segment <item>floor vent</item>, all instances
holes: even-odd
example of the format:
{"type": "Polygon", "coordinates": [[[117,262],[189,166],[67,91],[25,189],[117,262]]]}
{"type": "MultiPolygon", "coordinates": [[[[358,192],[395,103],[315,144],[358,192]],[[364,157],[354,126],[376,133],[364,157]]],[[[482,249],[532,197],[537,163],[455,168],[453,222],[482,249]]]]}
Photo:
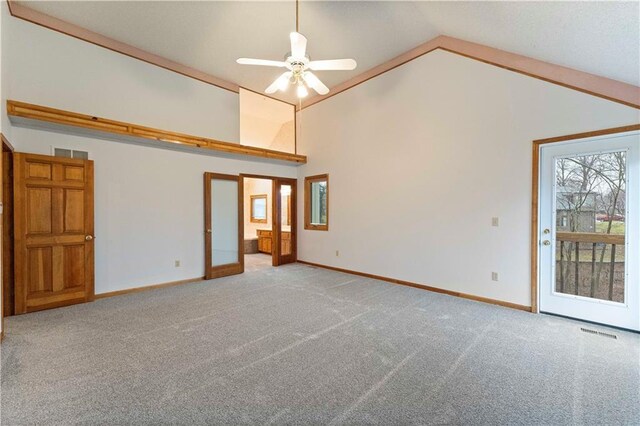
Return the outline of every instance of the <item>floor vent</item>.
{"type": "Polygon", "coordinates": [[[593,334],[609,338],[616,339],[617,339],[617,336],[613,334],[603,332],[595,330],[585,328],[581,328],[581,331],[586,333],[593,334]]]}

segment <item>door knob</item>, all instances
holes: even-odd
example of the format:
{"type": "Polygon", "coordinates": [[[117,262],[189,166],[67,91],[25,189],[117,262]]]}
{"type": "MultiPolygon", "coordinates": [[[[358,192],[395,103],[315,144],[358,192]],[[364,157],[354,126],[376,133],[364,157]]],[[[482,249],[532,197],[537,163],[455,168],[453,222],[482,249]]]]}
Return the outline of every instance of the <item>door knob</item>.
{"type": "Polygon", "coordinates": [[[547,228],[543,230],[544,235],[545,234],[549,234],[550,233],[550,229],[547,228]]]}
{"type": "Polygon", "coordinates": [[[548,240],[544,240],[543,243],[543,245],[548,246],[552,243],[548,240]]]}
{"type": "Polygon", "coordinates": [[[212,230],[211,229],[207,229],[206,232],[208,233],[212,233],[212,230]]]}
{"type": "Polygon", "coordinates": [[[86,235],[85,238],[86,241],[90,241],[93,240],[94,237],[91,235],[86,235]]]}

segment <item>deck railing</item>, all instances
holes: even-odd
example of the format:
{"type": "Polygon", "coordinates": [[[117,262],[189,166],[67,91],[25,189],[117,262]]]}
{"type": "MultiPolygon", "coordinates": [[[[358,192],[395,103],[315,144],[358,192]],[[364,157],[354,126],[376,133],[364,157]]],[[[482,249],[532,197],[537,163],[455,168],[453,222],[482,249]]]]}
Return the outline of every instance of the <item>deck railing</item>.
{"type": "Polygon", "coordinates": [[[556,240],[559,245],[559,255],[556,259],[559,264],[559,292],[567,294],[568,288],[569,272],[573,272],[573,294],[599,298],[609,300],[614,300],[614,286],[624,286],[624,281],[618,284],[615,279],[616,271],[616,250],[624,254],[625,235],[597,233],[556,232],[556,240]],[[581,269],[588,274],[581,265],[589,262],[589,260],[583,260],[585,256],[581,256],[587,250],[591,251],[590,261],[590,288],[587,294],[580,294],[581,280],[581,269]],[[602,270],[605,266],[605,261],[608,265],[608,293],[598,297],[599,279],[602,270]],[[607,250],[609,254],[608,259],[605,259],[607,250]],[[569,271],[568,267],[573,267],[573,271],[569,271]],[[575,265],[570,265],[571,261],[575,265]],[[570,259],[575,256],[574,260],[570,259]]]}

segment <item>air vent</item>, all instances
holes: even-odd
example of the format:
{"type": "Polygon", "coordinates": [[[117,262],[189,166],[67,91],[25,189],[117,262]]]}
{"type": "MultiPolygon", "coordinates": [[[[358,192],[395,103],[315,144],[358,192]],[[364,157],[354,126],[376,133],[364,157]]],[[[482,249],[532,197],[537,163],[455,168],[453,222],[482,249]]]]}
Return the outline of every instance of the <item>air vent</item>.
{"type": "Polygon", "coordinates": [[[72,150],[68,149],[56,148],[54,148],[54,156],[59,157],[61,157],[72,158],[72,150]]]}
{"type": "Polygon", "coordinates": [[[609,338],[616,339],[617,339],[617,336],[613,334],[603,332],[591,329],[584,328],[580,328],[581,331],[586,333],[593,334],[609,338]]]}
{"type": "Polygon", "coordinates": [[[54,156],[59,157],[81,159],[88,160],[88,152],[84,151],[75,150],[60,148],[54,148],[53,151],[54,156]]]}
{"type": "Polygon", "coordinates": [[[73,158],[87,160],[88,158],[88,152],[84,151],[73,150],[73,158]]]}

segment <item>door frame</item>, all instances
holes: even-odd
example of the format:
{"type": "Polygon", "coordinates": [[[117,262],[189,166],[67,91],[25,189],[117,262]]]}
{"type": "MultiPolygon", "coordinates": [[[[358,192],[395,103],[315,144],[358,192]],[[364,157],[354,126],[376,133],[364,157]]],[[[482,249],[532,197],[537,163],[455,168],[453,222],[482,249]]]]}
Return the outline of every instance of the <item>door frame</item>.
{"type": "Polygon", "coordinates": [[[533,141],[532,152],[532,206],[530,243],[531,245],[531,312],[535,313],[539,313],[539,281],[540,277],[539,270],[539,210],[540,188],[540,154],[542,146],[547,144],[614,134],[640,130],[640,124],[636,124],[625,126],[605,129],[536,140],[533,141]]]}
{"type": "Polygon", "coordinates": [[[13,146],[9,144],[4,135],[0,135],[2,140],[2,203],[2,213],[0,216],[2,219],[2,299],[3,306],[2,313],[3,317],[14,315],[14,294],[15,290],[14,273],[14,251],[13,216],[13,156],[14,150],[13,146]],[[5,181],[5,174],[7,178],[5,181]]]}
{"type": "Polygon", "coordinates": [[[273,266],[278,266],[284,264],[296,262],[297,258],[297,179],[293,178],[277,178],[272,181],[272,197],[274,207],[272,217],[273,221],[272,228],[272,260],[273,266]],[[282,225],[279,220],[282,216],[281,196],[277,196],[279,185],[290,185],[292,189],[290,196],[291,213],[291,253],[288,255],[281,255],[280,250],[281,246],[280,242],[282,225]]]}
{"type": "Polygon", "coordinates": [[[292,178],[264,175],[241,173],[242,183],[244,188],[244,178],[264,179],[272,181],[272,201],[271,205],[272,217],[271,225],[272,233],[272,266],[278,266],[287,263],[292,263],[297,261],[297,178],[292,178]],[[279,217],[281,208],[279,198],[275,196],[276,192],[276,181],[288,182],[292,187],[292,192],[291,203],[292,207],[291,216],[291,247],[292,252],[289,258],[284,262],[280,259],[279,252],[279,234],[276,236],[277,217],[279,217]]]}
{"type": "Polygon", "coordinates": [[[244,225],[243,180],[241,175],[232,175],[209,172],[204,172],[204,219],[205,259],[205,279],[212,279],[230,275],[239,274],[244,272],[244,225]],[[223,265],[212,266],[212,235],[211,212],[211,183],[212,179],[237,181],[238,187],[238,258],[237,262],[223,265]]]}

